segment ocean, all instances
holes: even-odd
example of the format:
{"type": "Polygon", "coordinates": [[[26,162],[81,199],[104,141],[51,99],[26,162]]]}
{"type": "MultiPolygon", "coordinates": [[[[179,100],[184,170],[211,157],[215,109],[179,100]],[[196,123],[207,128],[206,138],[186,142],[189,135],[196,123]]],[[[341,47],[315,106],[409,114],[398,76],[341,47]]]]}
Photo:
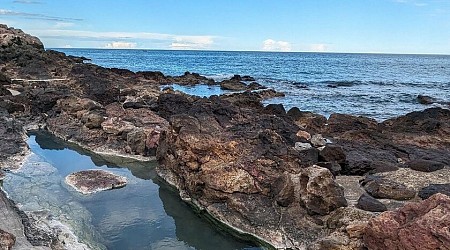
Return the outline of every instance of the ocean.
{"type": "MultiPolygon", "coordinates": [[[[167,75],[182,75],[185,71],[194,72],[218,80],[229,78],[236,74],[253,76],[261,84],[285,93],[287,97],[270,99],[266,103],[282,103],[287,110],[295,106],[305,111],[311,111],[328,116],[333,113],[342,113],[367,116],[381,121],[411,112],[438,105],[440,104],[426,105],[420,104],[417,100],[417,95],[427,95],[446,102],[450,102],[450,55],[407,55],[373,54],[317,53],[240,52],[204,51],[121,50],[91,49],[54,49],[70,55],[89,57],[92,63],[106,67],[124,68],[134,71],[160,71],[167,75]]],[[[177,86],[191,94],[201,94],[209,88],[211,94],[221,94],[220,90],[204,86],[189,88],[177,86]]]]}

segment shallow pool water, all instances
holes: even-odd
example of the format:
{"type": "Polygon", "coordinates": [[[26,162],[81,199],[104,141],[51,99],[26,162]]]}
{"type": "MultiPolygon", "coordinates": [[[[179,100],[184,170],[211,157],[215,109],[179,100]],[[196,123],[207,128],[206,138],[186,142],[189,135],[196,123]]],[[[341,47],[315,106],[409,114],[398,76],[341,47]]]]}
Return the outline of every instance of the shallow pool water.
{"type": "Polygon", "coordinates": [[[155,172],[156,162],[139,162],[122,158],[108,159],[92,154],[46,134],[38,133],[30,136],[28,143],[33,153],[28,159],[20,170],[9,174],[4,182],[4,188],[12,199],[16,201],[21,209],[25,211],[45,211],[53,217],[65,224],[69,225],[82,242],[95,249],[248,249],[260,249],[249,243],[240,241],[227,233],[216,229],[209,221],[195,213],[189,205],[180,200],[175,190],[158,178],[155,172]],[[82,195],[64,183],[64,179],[68,174],[85,169],[104,169],[128,178],[128,184],[123,188],[106,191],[89,195],[82,195]]]}

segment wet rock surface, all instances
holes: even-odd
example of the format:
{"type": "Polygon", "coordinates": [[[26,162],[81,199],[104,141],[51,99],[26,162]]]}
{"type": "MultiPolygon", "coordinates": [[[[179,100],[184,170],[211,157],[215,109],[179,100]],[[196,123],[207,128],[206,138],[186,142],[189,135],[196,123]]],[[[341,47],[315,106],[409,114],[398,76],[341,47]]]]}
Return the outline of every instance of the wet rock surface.
{"type": "MultiPolygon", "coordinates": [[[[121,69],[109,69],[85,63],[85,58],[67,56],[62,53],[44,49],[40,40],[0,24],[1,45],[0,50],[0,94],[3,98],[0,102],[0,168],[15,168],[27,152],[24,130],[44,129],[60,138],[77,144],[91,151],[146,159],[155,155],[159,161],[158,172],[162,178],[176,187],[182,198],[232,228],[251,235],[277,248],[310,249],[361,249],[374,246],[366,220],[376,215],[372,211],[401,207],[405,200],[420,201],[416,194],[424,198],[438,192],[444,193],[450,180],[450,110],[433,108],[415,112],[379,123],[372,119],[342,114],[332,114],[329,119],[321,115],[293,108],[288,111],[281,105],[263,106],[262,100],[284,95],[272,89],[265,89],[249,76],[235,76],[220,83],[195,73],[186,72],[183,76],[166,76],[160,72],[134,72],[121,69]],[[236,93],[202,98],[171,90],[160,90],[161,86],[174,83],[182,85],[213,84],[233,89],[236,93]],[[361,195],[366,191],[373,196],[361,195]],[[359,210],[355,205],[368,211],[359,210]]],[[[437,223],[430,211],[424,213],[411,213],[409,219],[416,224],[423,219],[428,223],[437,223]],[[423,214],[432,216],[425,220],[423,214]]],[[[378,234],[378,244],[393,235],[378,234]]],[[[421,232],[428,236],[434,227],[423,227],[421,232]]],[[[447,235],[441,240],[441,247],[447,235]]]]}
{"type": "Polygon", "coordinates": [[[65,179],[66,183],[82,194],[90,194],[106,190],[114,189],[124,187],[127,182],[127,178],[112,173],[104,170],[84,170],[68,175],[65,179]]]}

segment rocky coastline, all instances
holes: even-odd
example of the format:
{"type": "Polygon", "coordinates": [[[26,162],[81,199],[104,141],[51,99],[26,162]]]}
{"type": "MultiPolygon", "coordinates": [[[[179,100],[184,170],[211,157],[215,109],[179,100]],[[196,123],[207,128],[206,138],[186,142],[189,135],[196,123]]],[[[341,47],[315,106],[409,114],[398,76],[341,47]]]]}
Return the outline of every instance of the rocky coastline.
{"type": "MultiPolygon", "coordinates": [[[[426,249],[450,249],[450,193],[450,109],[432,108],[407,114],[381,123],[373,119],[342,114],[332,114],[329,118],[294,108],[287,111],[281,104],[262,106],[262,99],[283,95],[257,83],[251,76],[237,76],[219,83],[195,73],[186,72],[183,76],[166,76],[160,72],[134,72],[122,69],[110,69],[87,63],[84,59],[45,49],[39,39],[26,34],[19,30],[0,25],[0,139],[0,171],[11,171],[18,167],[29,152],[25,142],[27,130],[45,130],[62,139],[75,143],[92,152],[125,156],[143,160],[156,157],[159,163],[157,173],[167,182],[176,187],[182,198],[214,221],[240,235],[277,249],[414,249],[418,245],[426,249]],[[189,95],[163,86],[174,83],[185,85],[208,84],[236,92],[207,98],[189,95]]],[[[0,249],[7,248],[12,241],[9,231],[0,225],[0,249]]],[[[54,243],[50,246],[31,240],[30,244],[60,249],[65,247],[54,243]]]]}

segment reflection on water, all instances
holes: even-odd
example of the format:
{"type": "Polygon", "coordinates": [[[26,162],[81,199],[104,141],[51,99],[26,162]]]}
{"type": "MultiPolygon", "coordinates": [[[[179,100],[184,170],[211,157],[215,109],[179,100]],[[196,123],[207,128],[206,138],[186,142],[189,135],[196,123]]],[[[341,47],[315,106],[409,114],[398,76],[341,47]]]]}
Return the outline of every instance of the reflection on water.
{"type": "Polygon", "coordinates": [[[217,230],[207,221],[196,214],[186,203],[182,202],[174,191],[158,178],[154,170],[156,162],[142,162],[132,161],[121,158],[105,158],[101,156],[95,155],[43,133],[37,133],[29,138],[28,144],[34,154],[20,171],[9,175],[5,183],[5,188],[12,198],[22,205],[24,210],[46,210],[72,227],[78,236],[83,242],[96,249],[102,249],[104,245],[108,249],[259,249],[250,244],[240,241],[221,231],[217,230]],[[90,195],[83,195],[76,192],[64,183],[64,177],[73,172],[91,168],[105,169],[128,178],[128,185],[123,188],[98,193],[90,195]]]}

